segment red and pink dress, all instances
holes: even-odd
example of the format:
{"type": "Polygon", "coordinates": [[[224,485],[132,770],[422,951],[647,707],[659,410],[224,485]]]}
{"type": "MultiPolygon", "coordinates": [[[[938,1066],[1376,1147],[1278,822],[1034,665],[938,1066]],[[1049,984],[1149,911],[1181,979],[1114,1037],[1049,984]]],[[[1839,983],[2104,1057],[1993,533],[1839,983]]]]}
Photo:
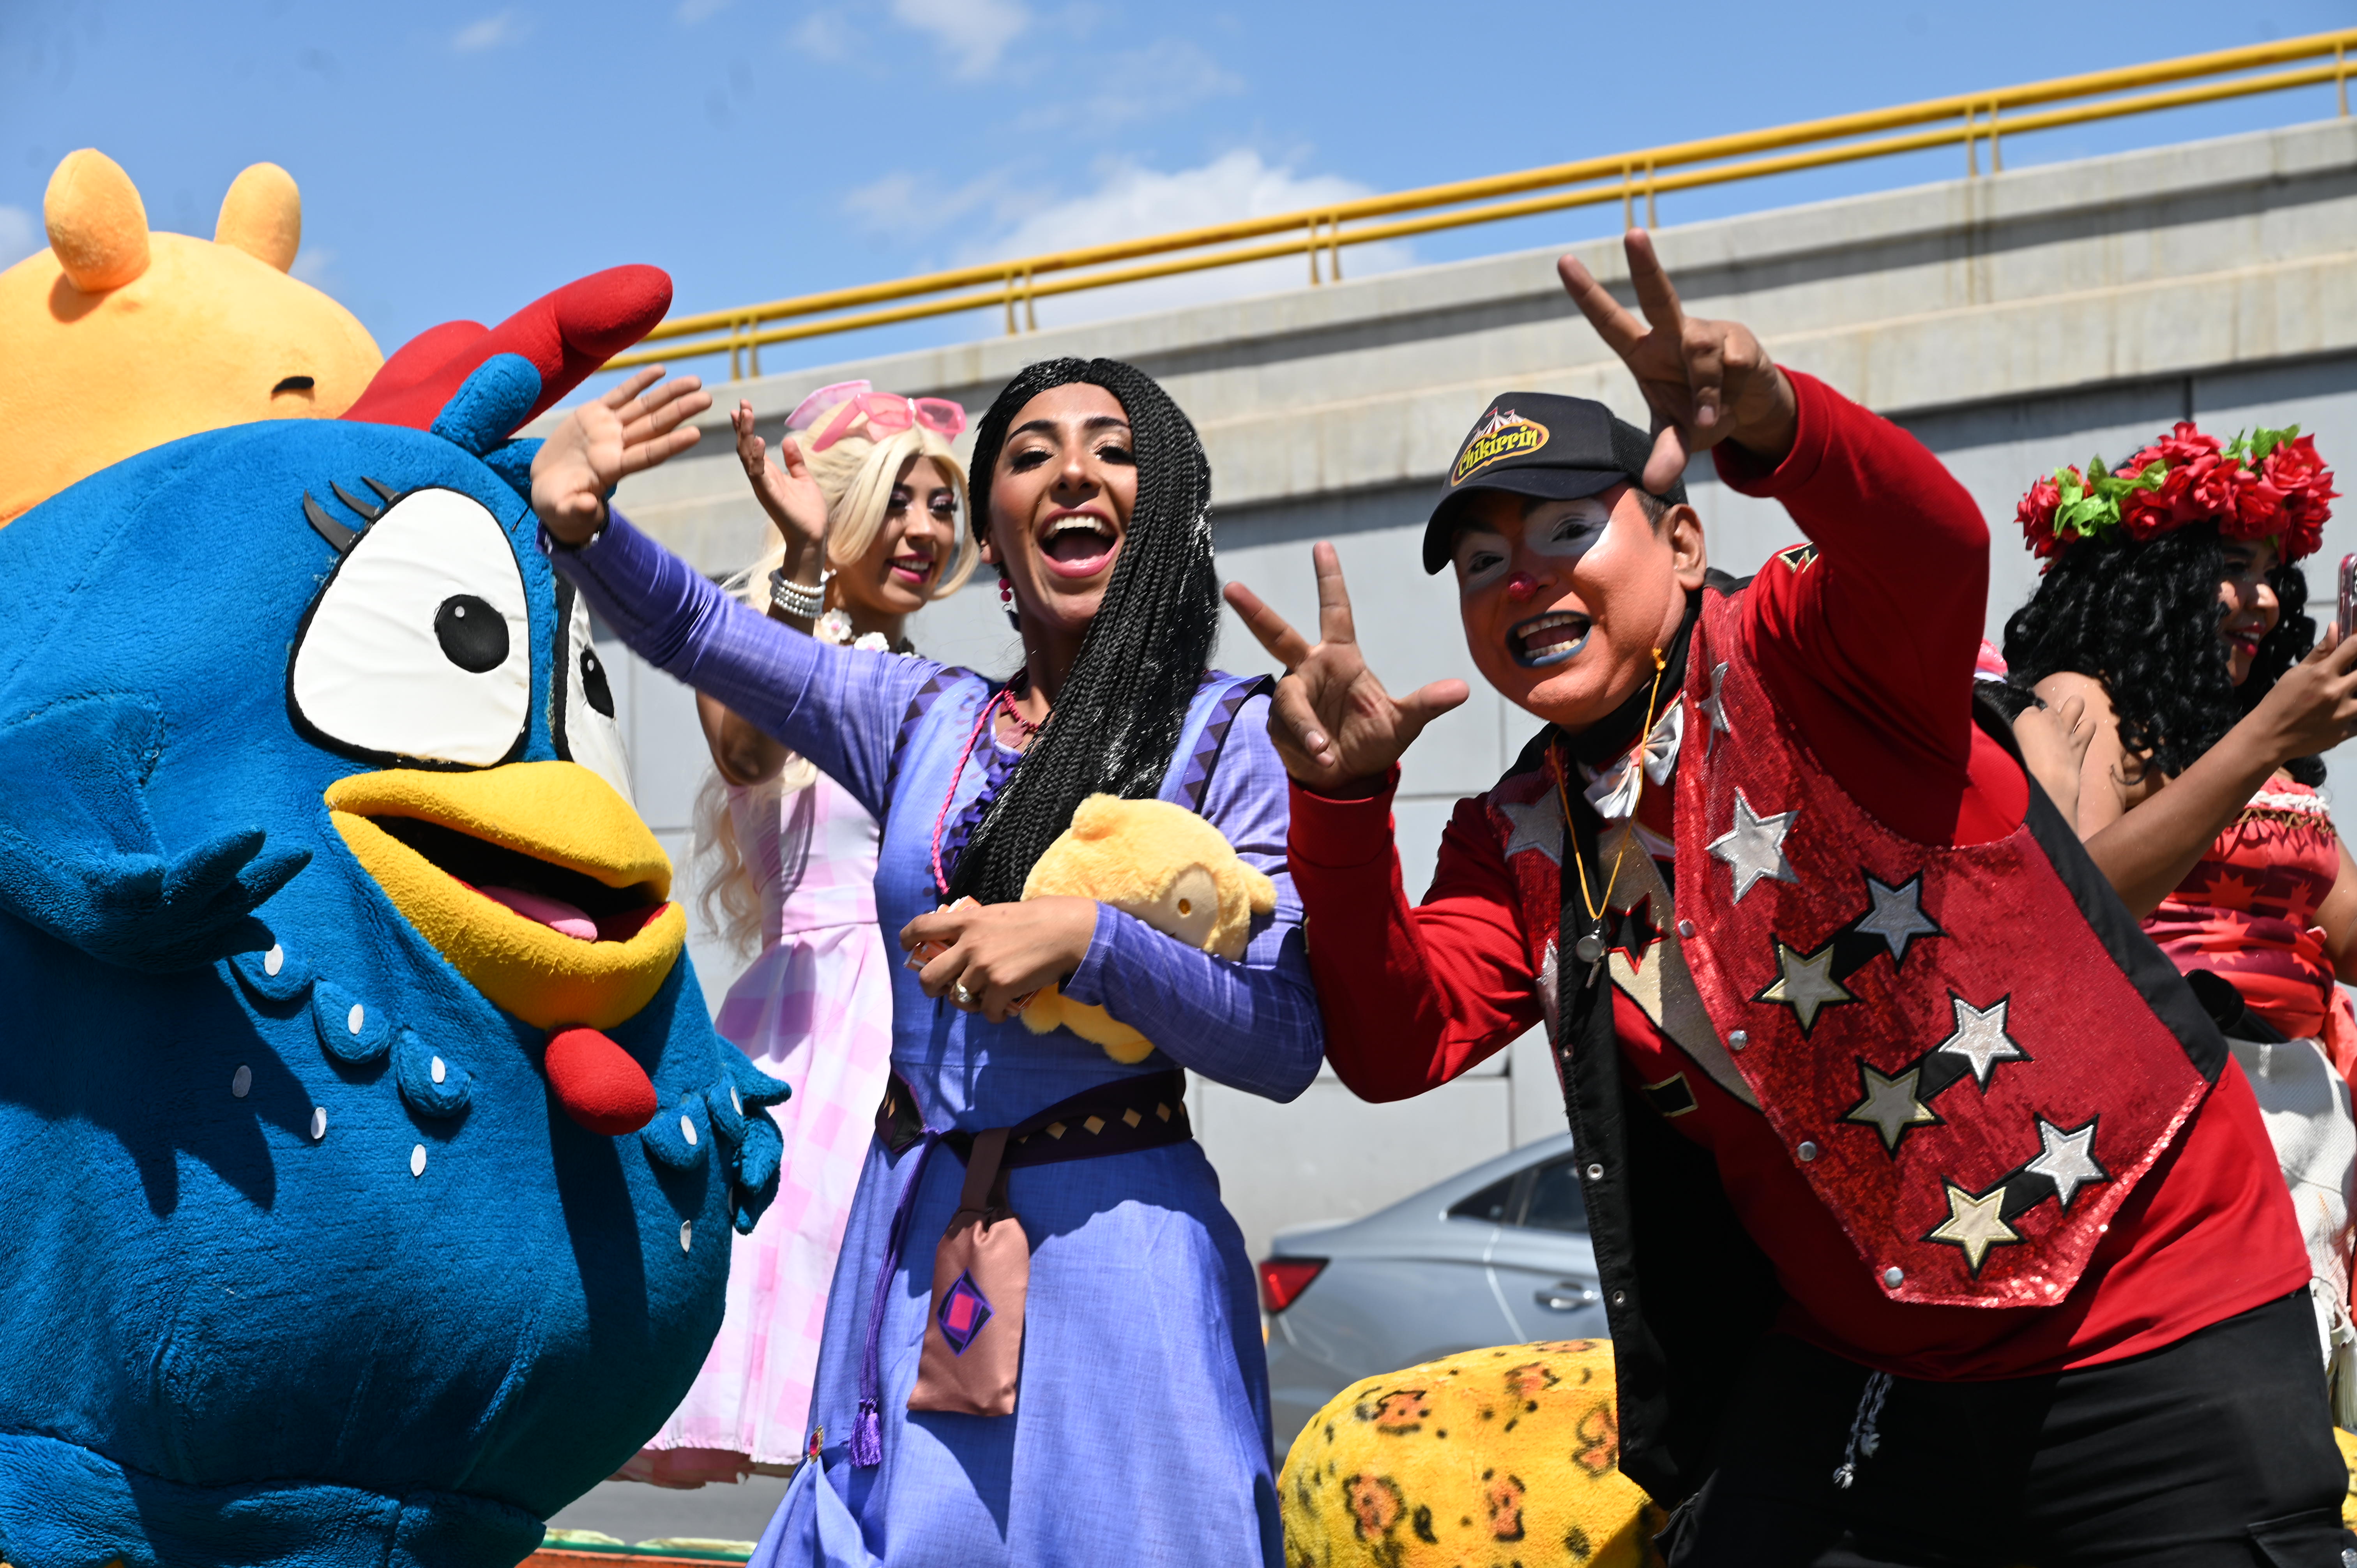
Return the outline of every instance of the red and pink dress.
{"type": "Polygon", "coordinates": [[[2309,787],[2279,777],[2261,790],[2144,924],[2148,934],[2182,971],[2209,969],[2233,983],[2250,1009],[2287,1037],[2319,1039],[2332,1066],[2346,1079],[2357,1062],[2357,1014],[2339,988],[2315,918],[2340,875],[2339,840],[2323,797],[2309,787]]]}
{"type": "Polygon", "coordinates": [[[2147,933],[2181,971],[2206,969],[2231,982],[2250,1011],[2287,1039],[2274,1044],[2230,1038],[2230,1046],[2251,1082],[2287,1181],[2313,1268],[2311,1288],[2341,1425],[2357,1423],[2357,1331],[2350,1312],[2352,1250],[2357,1247],[2357,1122],[2352,1121],[2349,1077],[2357,1060],[2357,1014],[2338,984],[2316,917],[2341,873],[2340,842],[2322,796],[2304,784],[2279,779],[2268,782],[2144,924],[2147,933]]]}

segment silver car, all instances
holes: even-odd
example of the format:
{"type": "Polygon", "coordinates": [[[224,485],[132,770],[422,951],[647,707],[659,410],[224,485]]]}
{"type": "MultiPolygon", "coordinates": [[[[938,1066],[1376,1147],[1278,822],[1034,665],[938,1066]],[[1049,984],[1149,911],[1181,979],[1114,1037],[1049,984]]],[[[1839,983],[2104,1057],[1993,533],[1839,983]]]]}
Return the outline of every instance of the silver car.
{"type": "Polygon", "coordinates": [[[1351,1381],[1466,1350],[1495,1345],[1608,1335],[1571,1136],[1566,1133],[1518,1148],[1360,1220],[1281,1231],[1258,1271],[1268,1336],[1274,1436],[1279,1460],[1311,1416],[1351,1381]]]}

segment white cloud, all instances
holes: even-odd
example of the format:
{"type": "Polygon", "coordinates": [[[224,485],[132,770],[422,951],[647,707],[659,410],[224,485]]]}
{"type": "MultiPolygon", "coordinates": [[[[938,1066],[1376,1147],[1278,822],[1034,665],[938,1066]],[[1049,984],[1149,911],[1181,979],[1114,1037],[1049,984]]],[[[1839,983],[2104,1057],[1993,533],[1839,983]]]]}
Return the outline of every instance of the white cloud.
{"type": "Polygon", "coordinates": [[[857,35],[842,11],[822,9],[810,12],[789,34],[790,40],[798,48],[820,59],[832,62],[845,59],[857,35]]]}
{"type": "MultiPolygon", "coordinates": [[[[985,243],[966,248],[962,263],[1012,259],[1339,202],[1371,193],[1364,185],[1335,176],[1299,176],[1284,166],[1268,164],[1253,149],[1230,152],[1200,167],[1169,173],[1127,165],[1112,166],[1095,191],[1036,210],[985,243]]],[[[1063,325],[1308,286],[1308,263],[1296,255],[1043,299],[1037,306],[1041,326],[1063,325]]],[[[1345,275],[1363,276],[1414,264],[1414,249],[1404,241],[1343,247],[1345,275]]]]}
{"type": "Polygon", "coordinates": [[[457,53],[474,53],[519,42],[530,34],[532,27],[529,18],[513,9],[507,9],[469,23],[453,35],[450,46],[457,53]]]}
{"type": "Polygon", "coordinates": [[[705,20],[727,8],[733,0],[680,0],[676,12],[677,20],[683,25],[693,26],[705,20]]]}
{"type": "Polygon", "coordinates": [[[324,292],[328,289],[337,252],[328,246],[307,246],[301,249],[288,271],[291,276],[324,292]]]}
{"type": "Polygon", "coordinates": [[[933,175],[894,171],[856,188],[844,197],[842,206],[868,233],[903,242],[921,241],[983,212],[995,226],[1003,227],[1020,214],[1011,209],[1007,180],[1004,171],[992,171],[955,188],[945,187],[933,175]]]}
{"type": "Polygon", "coordinates": [[[891,0],[891,14],[900,24],[929,35],[952,59],[953,74],[963,78],[978,78],[994,69],[1006,45],[1029,26],[1032,16],[1020,0],[891,0]]]}
{"type": "Polygon", "coordinates": [[[1098,129],[1178,112],[1208,98],[1236,94],[1243,90],[1243,80],[1222,66],[1212,56],[1190,41],[1166,38],[1144,48],[1123,52],[1111,58],[1092,76],[1113,84],[1089,96],[1066,102],[1049,102],[1027,112],[1017,122],[1022,129],[1041,129],[1080,123],[1098,129]]]}
{"type": "Polygon", "coordinates": [[[31,212],[13,206],[0,205],[0,268],[5,268],[44,248],[48,242],[41,225],[31,212]]]}

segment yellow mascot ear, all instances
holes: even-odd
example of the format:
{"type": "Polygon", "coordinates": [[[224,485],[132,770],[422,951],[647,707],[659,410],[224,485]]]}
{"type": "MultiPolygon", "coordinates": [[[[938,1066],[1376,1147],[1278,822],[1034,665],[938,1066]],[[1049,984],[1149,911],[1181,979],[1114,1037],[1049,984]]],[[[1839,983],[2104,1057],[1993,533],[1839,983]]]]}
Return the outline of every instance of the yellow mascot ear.
{"type": "Polygon", "coordinates": [[[126,173],[110,158],[91,148],[69,153],[53,174],[44,197],[44,220],[50,245],[70,284],[82,293],[100,293],[118,288],[144,274],[150,263],[149,230],[143,201],[126,173]]]}
{"type": "Polygon", "coordinates": [[[1112,836],[1117,829],[1122,813],[1123,801],[1117,797],[1103,792],[1087,797],[1076,809],[1070,832],[1078,839],[1087,841],[1100,840],[1112,836]]]}
{"type": "Polygon", "coordinates": [[[292,177],[279,166],[264,162],[249,166],[236,177],[223,200],[214,236],[216,242],[243,251],[281,272],[288,272],[299,249],[302,223],[299,191],[292,177]]]}
{"type": "Polygon", "coordinates": [[[1276,891],[1272,879],[1254,867],[1240,862],[1238,867],[1244,876],[1251,911],[1257,916],[1274,913],[1276,901],[1276,891]]]}

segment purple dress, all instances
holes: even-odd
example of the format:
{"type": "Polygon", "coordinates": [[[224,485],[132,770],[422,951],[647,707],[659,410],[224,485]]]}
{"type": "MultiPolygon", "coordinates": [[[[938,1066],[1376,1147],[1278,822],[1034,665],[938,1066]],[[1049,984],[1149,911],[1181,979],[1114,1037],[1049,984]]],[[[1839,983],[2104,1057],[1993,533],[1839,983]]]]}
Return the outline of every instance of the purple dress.
{"type": "MultiPolygon", "coordinates": [[[[877,1361],[882,1463],[856,1467],[848,1456],[871,1314],[892,1216],[924,1144],[895,1155],[871,1144],[831,1294],[811,1415],[819,1463],[803,1467],[764,1539],[755,1564],[923,1564],[1279,1563],[1281,1552],[1270,1464],[1266,1373],[1251,1266],[1200,1146],[1193,1143],[1010,1171],[1010,1199],[1034,1247],[1017,1411],[996,1418],[908,1412],[930,1299],[932,1248],[954,1208],[963,1171],[946,1148],[922,1162],[905,1252],[883,1283],[877,1361]]],[[[1280,1101],[1296,1097],[1316,1076],[1323,1041],[1285,854],[1287,785],[1265,733],[1266,700],[1222,677],[1199,694],[1161,793],[1181,800],[1215,759],[1200,811],[1279,889],[1275,916],[1257,922],[1243,962],[1220,961],[1102,905],[1089,954],[1063,992],[1149,1032],[1160,1048],[1128,1067],[1065,1030],[1040,1036],[937,1004],[896,963],[893,1059],[932,1131],[1009,1126],[1092,1085],[1179,1066],[1280,1101]],[[1233,713],[1223,749],[1205,756],[1213,709],[1233,713]]],[[[635,652],[726,704],[818,765],[883,823],[876,886],[878,920],[890,950],[905,921],[938,907],[933,847],[1013,760],[984,735],[965,757],[994,682],[932,662],[825,647],[747,610],[617,517],[597,542],[554,558],[635,652]]]]}

